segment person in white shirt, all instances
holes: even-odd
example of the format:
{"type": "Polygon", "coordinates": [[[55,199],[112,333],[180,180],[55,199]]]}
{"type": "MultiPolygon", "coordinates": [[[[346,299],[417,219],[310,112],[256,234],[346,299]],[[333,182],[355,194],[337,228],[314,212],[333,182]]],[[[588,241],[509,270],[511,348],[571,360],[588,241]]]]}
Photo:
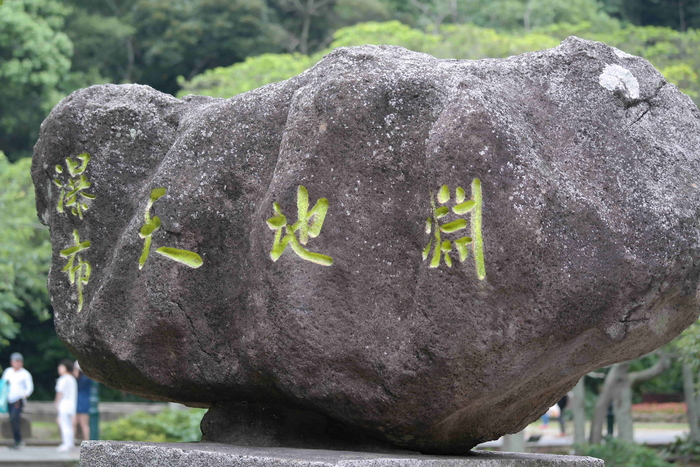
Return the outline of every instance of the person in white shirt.
{"type": "Polygon", "coordinates": [[[11,448],[18,449],[24,446],[21,435],[21,414],[27,399],[32,394],[34,387],[32,377],[30,373],[23,367],[23,356],[16,352],[11,354],[10,359],[11,367],[6,369],[3,373],[2,378],[6,380],[9,385],[8,404],[8,409],[14,440],[14,444],[11,448]]]}
{"type": "Polygon", "coordinates": [[[74,448],[74,440],[73,419],[76,413],[77,399],[77,383],[73,373],[73,363],[69,360],[62,360],[58,366],[58,373],[60,376],[57,381],[55,402],[58,413],[57,420],[61,434],[62,440],[62,444],[58,447],[58,451],[64,452],[74,448]]]}

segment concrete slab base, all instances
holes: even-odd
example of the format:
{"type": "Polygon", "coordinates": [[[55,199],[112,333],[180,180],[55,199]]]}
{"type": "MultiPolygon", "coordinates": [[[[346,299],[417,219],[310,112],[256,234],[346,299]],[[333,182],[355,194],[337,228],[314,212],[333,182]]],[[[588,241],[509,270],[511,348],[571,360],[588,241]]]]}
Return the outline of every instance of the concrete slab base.
{"type": "Polygon", "coordinates": [[[81,444],[80,467],[227,467],[231,466],[240,467],[604,467],[604,461],[588,457],[566,456],[542,454],[477,452],[472,456],[432,456],[415,453],[397,454],[381,454],[358,452],[302,449],[242,447],[215,443],[158,443],[103,441],[86,441],[81,444]]]}

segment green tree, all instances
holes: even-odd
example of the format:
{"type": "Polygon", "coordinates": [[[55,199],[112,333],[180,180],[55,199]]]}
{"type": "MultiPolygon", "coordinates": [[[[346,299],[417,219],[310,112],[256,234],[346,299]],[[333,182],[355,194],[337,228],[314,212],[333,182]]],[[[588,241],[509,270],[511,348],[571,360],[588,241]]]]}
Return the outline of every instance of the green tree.
{"type": "Polygon", "coordinates": [[[410,27],[397,21],[391,21],[382,23],[373,22],[363,23],[337,30],[334,35],[334,39],[329,48],[310,56],[298,54],[270,54],[258,57],[249,58],[243,63],[206,72],[190,81],[180,80],[181,90],[179,95],[194,93],[222,97],[227,97],[254,89],[262,85],[287,79],[307,69],[319,61],[324,54],[337,47],[346,47],[367,44],[389,44],[401,46],[413,50],[428,53],[441,58],[464,58],[477,59],[489,57],[504,57],[514,54],[556,46],[560,42],[555,38],[541,33],[523,34],[500,33],[492,29],[481,28],[470,24],[460,25],[447,24],[441,27],[439,35],[431,34],[410,27]]]}
{"type": "Polygon", "coordinates": [[[91,83],[106,82],[137,82],[150,85],[161,91],[174,93],[177,89],[176,76],[190,79],[203,71],[243,61],[247,57],[273,52],[312,53],[328,46],[336,29],[368,20],[390,20],[392,15],[390,0],[100,0],[62,0],[71,7],[65,29],[75,48],[71,70],[91,83]]]}
{"type": "Polygon", "coordinates": [[[494,0],[490,1],[478,0],[387,0],[408,11],[415,20],[407,22],[412,26],[416,26],[438,35],[441,26],[448,24],[466,24],[471,23],[479,26],[512,31],[520,29],[531,30],[535,28],[562,22],[577,23],[582,21],[599,22],[607,22],[610,18],[597,0],[494,0]]]}
{"type": "Polygon", "coordinates": [[[386,2],[379,0],[338,0],[334,8],[334,13],[337,18],[335,26],[340,27],[345,27],[360,23],[371,21],[390,21],[393,13],[390,7],[386,2]]]}
{"type": "Polygon", "coordinates": [[[221,67],[209,70],[191,80],[187,81],[180,77],[179,82],[183,89],[178,93],[179,97],[189,94],[202,94],[217,97],[227,98],[256,88],[264,84],[271,83],[284,80],[301,73],[310,67],[316,62],[318,58],[297,54],[265,54],[255,57],[249,57],[243,62],[227,67],[221,67]]]}
{"type": "Polygon", "coordinates": [[[65,31],[74,45],[71,70],[85,77],[86,82],[93,84],[110,81],[118,83],[125,82],[131,82],[137,74],[134,45],[136,29],[128,23],[127,19],[122,17],[106,15],[75,6],[67,18],[65,31]]]}
{"type": "Polygon", "coordinates": [[[105,423],[101,435],[102,439],[111,440],[161,442],[200,442],[201,436],[200,423],[206,411],[202,409],[174,410],[167,409],[155,415],[142,412],[136,412],[120,419],[105,423]]]}
{"type": "Polygon", "coordinates": [[[247,56],[270,52],[284,51],[285,34],[280,25],[276,23],[276,16],[265,0],[64,0],[72,9],[67,19],[66,30],[75,47],[72,65],[73,72],[78,73],[91,83],[107,82],[122,83],[136,82],[149,85],[163,92],[173,93],[178,90],[176,80],[179,75],[191,78],[208,69],[241,61],[247,56]]]}
{"type": "Polygon", "coordinates": [[[671,365],[672,357],[667,347],[655,350],[656,358],[649,358],[650,354],[631,361],[616,363],[610,367],[597,399],[591,423],[589,440],[591,444],[599,444],[602,440],[602,431],[609,405],[613,403],[616,422],[618,426],[618,438],[629,443],[634,443],[634,426],[632,418],[632,396],[634,387],[655,378],[668,370],[671,365]],[[644,366],[644,362],[653,362],[652,366],[644,366]],[[631,366],[635,366],[639,370],[630,372],[631,366]]]}
{"type": "Polygon", "coordinates": [[[336,31],[335,39],[330,48],[309,56],[301,54],[267,54],[249,58],[245,62],[208,71],[190,81],[180,78],[179,83],[182,89],[177,95],[180,96],[193,93],[225,98],[254,89],[263,85],[287,79],[304,71],[319,61],[325,53],[336,47],[357,45],[369,43],[380,44],[389,43],[403,46],[415,50],[429,50],[438,46],[439,38],[411,28],[396,21],[382,23],[364,23],[336,31]]]}
{"type": "Polygon", "coordinates": [[[431,34],[408,26],[397,21],[363,23],[337,30],[329,48],[310,56],[295,54],[270,54],[249,58],[245,62],[209,71],[189,81],[180,78],[181,95],[192,93],[226,97],[251,90],[268,83],[284,80],[302,72],[312,66],[334,47],[368,44],[391,44],[430,54],[440,58],[473,59],[504,57],[557,46],[562,40],[571,35],[604,42],[626,52],[646,58],[672,82],[700,104],[700,78],[696,70],[700,69],[700,29],[681,32],[668,28],[651,26],[641,27],[621,24],[615,20],[608,18],[602,22],[593,23],[585,21],[577,24],[559,23],[527,32],[521,29],[509,32],[477,26],[473,24],[445,24],[439,28],[439,34],[431,34]]]}
{"type": "Polygon", "coordinates": [[[699,389],[700,383],[700,320],[694,323],[683,332],[680,337],[674,341],[676,350],[680,354],[680,358],[682,363],[684,390],[685,398],[687,406],[687,414],[690,428],[690,432],[688,442],[697,448],[700,447],[700,393],[699,389]]]}
{"type": "Polygon", "coordinates": [[[675,464],[667,463],[660,454],[650,447],[638,445],[632,442],[627,442],[617,439],[611,439],[602,444],[597,444],[583,447],[581,454],[582,455],[603,459],[606,467],[670,467],[675,464]]]}
{"type": "Polygon", "coordinates": [[[446,25],[441,30],[443,39],[431,54],[441,58],[466,58],[473,59],[505,57],[558,46],[560,41],[548,35],[535,32],[527,33],[514,33],[500,32],[493,29],[480,27],[470,24],[461,25],[446,25]]]}
{"type": "Polygon", "coordinates": [[[6,346],[17,334],[20,329],[16,319],[24,314],[29,313],[44,321],[49,318],[49,301],[46,282],[51,256],[51,248],[47,228],[40,224],[37,218],[34,197],[34,190],[30,175],[30,160],[25,158],[11,164],[0,151],[0,219],[4,219],[0,227],[0,348],[6,346]]]}
{"type": "Polygon", "coordinates": [[[325,47],[330,41],[332,26],[335,19],[334,10],[338,0],[270,0],[271,9],[275,15],[275,21],[284,33],[285,37],[285,47],[288,52],[299,52],[303,54],[307,54],[325,47]]]}
{"type": "Polygon", "coordinates": [[[416,19],[415,25],[438,35],[440,26],[444,23],[459,23],[463,22],[462,12],[468,5],[471,11],[479,8],[481,2],[478,0],[463,0],[458,2],[458,0],[408,0],[407,5],[413,13],[416,19]]]}
{"type": "Polygon", "coordinates": [[[347,47],[367,44],[382,45],[387,44],[401,46],[411,50],[426,52],[435,50],[440,44],[442,39],[440,36],[426,33],[418,29],[412,28],[397,21],[391,21],[382,23],[370,22],[343,28],[336,31],[330,49],[338,47],[347,47]]]}
{"type": "Polygon", "coordinates": [[[31,149],[37,137],[40,124],[51,109],[63,95],[63,88],[68,83],[72,49],[71,41],[62,30],[68,10],[64,5],[54,0],[14,0],[4,5],[0,19],[0,103],[0,151],[4,151],[14,159],[31,154],[31,149]]]}
{"type": "Polygon", "coordinates": [[[283,40],[278,30],[264,20],[269,13],[265,0],[138,0],[130,13],[131,25],[135,28],[136,67],[141,72],[132,74],[138,81],[152,86],[164,92],[174,93],[178,90],[176,78],[181,75],[188,79],[208,69],[232,64],[244,60],[247,56],[282,50],[278,45],[283,40]]]}
{"type": "Polygon", "coordinates": [[[387,21],[392,19],[392,10],[388,0],[268,0],[271,13],[270,20],[281,33],[283,38],[282,44],[287,52],[308,55],[326,48],[332,42],[334,32],[339,28],[367,21],[387,21]]]}
{"type": "Polygon", "coordinates": [[[645,26],[649,25],[670,27],[680,31],[685,31],[690,28],[700,28],[700,3],[695,0],[602,0],[605,10],[610,14],[624,21],[640,26],[645,26]]]}

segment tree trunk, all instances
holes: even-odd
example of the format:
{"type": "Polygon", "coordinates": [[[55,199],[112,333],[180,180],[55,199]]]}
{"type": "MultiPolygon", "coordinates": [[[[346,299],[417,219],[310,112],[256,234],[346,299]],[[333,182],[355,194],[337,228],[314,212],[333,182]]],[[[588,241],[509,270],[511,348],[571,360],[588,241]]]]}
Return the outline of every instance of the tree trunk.
{"type": "Polygon", "coordinates": [[[590,444],[600,444],[602,441],[602,432],[605,422],[608,408],[613,400],[615,395],[620,390],[620,382],[619,380],[621,373],[626,375],[629,362],[613,364],[606,377],[600,394],[596,402],[595,408],[591,425],[589,440],[590,444]]]}
{"type": "Polygon", "coordinates": [[[683,361],[682,367],[683,373],[683,378],[684,394],[687,406],[687,415],[690,428],[690,439],[694,442],[700,442],[700,426],[698,422],[700,414],[698,413],[699,408],[697,403],[697,399],[695,395],[695,377],[693,369],[691,365],[683,361]]]}
{"type": "Polygon", "coordinates": [[[614,409],[615,419],[618,425],[618,433],[617,437],[627,442],[634,443],[634,426],[632,418],[632,388],[626,373],[623,377],[620,378],[621,386],[614,400],[614,409]]]}
{"type": "Polygon", "coordinates": [[[462,23],[465,21],[461,21],[457,6],[457,0],[452,0],[451,4],[450,5],[450,12],[449,17],[450,15],[452,19],[452,23],[459,24],[457,23],[462,23]]]}
{"type": "Polygon", "coordinates": [[[602,429],[607,409],[610,403],[614,401],[615,414],[618,425],[618,436],[632,443],[634,438],[631,410],[631,391],[633,387],[663,373],[670,365],[670,354],[658,349],[659,359],[653,366],[646,369],[628,374],[630,361],[616,364],[612,366],[606,378],[602,391],[597,401],[589,439],[591,444],[599,444],[602,440],[602,429]]]}
{"type": "Polygon", "coordinates": [[[134,37],[128,37],[125,42],[126,51],[127,55],[127,66],[123,78],[123,82],[133,82],[132,76],[134,68],[135,60],[135,55],[133,43],[134,37]]]}
{"type": "Polygon", "coordinates": [[[678,1],[679,19],[679,28],[681,32],[686,32],[687,27],[686,24],[684,7],[687,2],[685,1],[680,0],[678,1]]]}
{"type": "Polygon", "coordinates": [[[523,15],[523,26],[525,30],[525,31],[529,33],[531,28],[530,21],[530,16],[532,12],[532,7],[531,2],[528,1],[525,8],[523,15]]]}
{"type": "Polygon", "coordinates": [[[423,3],[417,0],[410,0],[410,4],[419,9],[426,18],[430,21],[434,35],[439,35],[441,25],[448,16],[453,16],[453,22],[456,22],[457,14],[457,5],[456,0],[454,0],[448,5],[435,4],[430,2],[423,3]],[[432,5],[434,9],[429,8],[432,5]]]}
{"type": "Polygon", "coordinates": [[[574,395],[572,403],[572,408],[574,423],[574,444],[577,450],[577,454],[581,454],[579,451],[586,442],[585,425],[586,421],[585,416],[585,390],[584,377],[582,377],[574,388],[574,395]]]}
{"type": "Polygon", "coordinates": [[[303,17],[302,29],[301,33],[300,46],[300,52],[305,55],[308,55],[309,43],[309,34],[314,0],[307,0],[307,7],[302,11],[303,17]]]}
{"type": "Polygon", "coordinates": [[[632,388],[643,382],[658,376],[664,372],[670,367],[671,359],[670,355],[662,350],[658,350],[659,360],[652,366],[643,370],[631,373],[622,378],[622,386],[616,397],[615,404],[616,414],[615,414],[618,425],[618,437],[631,443],[634,443],[634,431],[631,408],[632,396],[632,388]]]}

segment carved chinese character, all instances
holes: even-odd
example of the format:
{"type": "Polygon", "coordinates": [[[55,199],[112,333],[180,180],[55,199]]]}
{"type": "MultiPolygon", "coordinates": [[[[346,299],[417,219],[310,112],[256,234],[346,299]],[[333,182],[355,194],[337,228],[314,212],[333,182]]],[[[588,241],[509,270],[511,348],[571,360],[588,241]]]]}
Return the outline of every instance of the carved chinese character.
{"type": "Polygon", "coordinates": [[[57,203],[57,211],[62,214],[66,208],[70,208],[70,212],[83,220],[83,213],[89,209],[88,200],[94,200],[95,196],[84,191],[89,188],[91,184],[84,173],[91,157],[88,153],[84,153],[77,156],[75,161],[69,157],[66,160],[66,165],[70,179],[65,183],[61,182],[60,175],[64,173],[64,168],[60,165],[56,165],[55,169],[57,176],[54,180],[54,184],[59,188],[59,195],[57,203]]]}
{"type": "MultiPolygon", "coordinates": [[[[139,232],[140,238],[144,239],[144,246],[139,261],[139,269],[143,268],[148,258],[152,241],[152,235],[161,227],[161,219],[157,216],[151,217],[151,209],[153,205],[158,199],[166,194],[167,188],[156,188],[151,191],[150,196],[144,215],[144,223],[139,232]]],[[[168,247],[161,247],[156,249],[156,253],[192,268],[198,268],[203,264],[203,260],[198,254],[191,251],[168,247]]]]}
{"type": "Polygon", "coordinates": [[[92,269],[91,264],[81,258],[81,253],[91,247],[91,241],[85,241],[81,242],[78,231],[74,229],[73,233],[74,245],[59,252],[61,256],[68,259],[66,266],[61,270],[67,273],[70,284],[76,286],[78,297],[78,312],[82,311],[83,303],[83,287],[88,284],[92,269]]]}
{"type": "Polygon", "coordinates": [[[448,267],[452,267],[453,262],[451,254],[454,248],[457,252],[460,262],[464,262],[468,256],[468,246],[471,245],[476,265],[477,276],[482,281],[486,276],[483,250],[482,229],[482,197],[480,179],[474,179],[471,186],[472,190],[472,199],[466,200],[465,190],[459,186],[455,191],[455,200],[452,207],[452,212],[458,216],[470,213],[470,224],[471,236],[463,236],[453,241],[443,239],[441,234],[452,234],[467,229],[467,220],[461,217],[444,223],[440,220],[449,216],[450,210],[447,205],[451,198],[450,191],[448,185],[442,185],[436,196],[431,192],[431,198],[432,216],[427,219],[426,226],[426,233],[433,235],[424,249],[422,255],[424,260],[428,258],[432,248],[433,252],[429,267],[434,268],[439,267],[442,259],[448,267]]]}
{"type": "Polygon", "coordinates": [[[309,238],[315,238],[320,234],[327,212],[329,204],[326,198],[319,199],[311,210],[308,210],[309,204],[308,190],[303,186],[299,186],[297,192],[297,203],[298,219],[294,224],[288,225],[286,217],[282,213],[279,203],[273,202],[273,209],[276,215],[267,220],[268,227],[275,231],[274,243],[269,256],[276,262],[289,245],[296,254],[303,259],[324,266],[329,266],[333,264],[333,259],[329,256],[309,251],[302,246],[307,244],[309,238]],[[283,229],[286,234],[282,235],[283,229]]]}

